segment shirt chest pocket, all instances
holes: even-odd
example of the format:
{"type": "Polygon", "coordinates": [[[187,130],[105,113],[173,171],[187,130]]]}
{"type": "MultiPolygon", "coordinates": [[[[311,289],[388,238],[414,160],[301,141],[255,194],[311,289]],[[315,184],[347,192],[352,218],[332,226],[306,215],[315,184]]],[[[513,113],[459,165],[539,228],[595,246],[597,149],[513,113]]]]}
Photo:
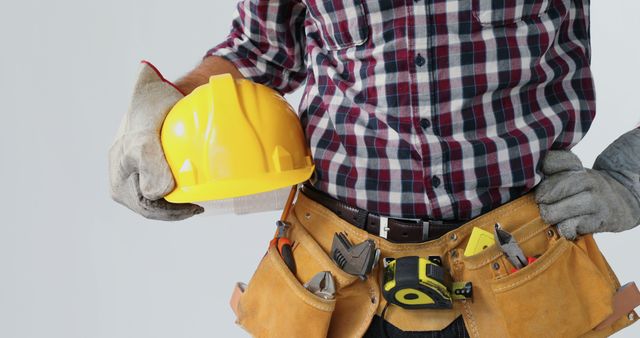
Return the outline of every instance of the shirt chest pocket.
{"type": "Polygon", "coordinates": [[[541,16],[548,10],[551,0],[472,0],[474,13],[475,18],[484,26],[498,26],[512,24],[524,20],[541,16]]]}
{"type": "Polygon", "coordinates": [[[369,30],[367,18],[364,8],[363,0],[306,0],[307,8],[311,18],[317,27],[324,42],[328,50],[337,50],[364,44],[368,38],[369,30]]]}

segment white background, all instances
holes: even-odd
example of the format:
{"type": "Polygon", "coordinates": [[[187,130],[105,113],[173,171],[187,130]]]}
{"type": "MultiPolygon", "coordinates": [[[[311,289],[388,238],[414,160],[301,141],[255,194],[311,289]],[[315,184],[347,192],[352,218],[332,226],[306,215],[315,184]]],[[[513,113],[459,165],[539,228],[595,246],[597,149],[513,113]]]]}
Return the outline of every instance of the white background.
{"type": "MultiPolygon", "coordinates": [[[[236,325],[227,301],[235,281],[249,279],[271,236],[277,212],[245,216],[200,216],[184,222],[168,223],[145,220],[109,199],[107,176],[107,151],[126,108],[140,59],[151,60],[172,80],[197,64],[204,51],[226,37],[236,1],[71,1],[2,1],[0,13],[0,141],[2,193],[0,197],[0,337],[92,337],[245,337],[236,325]]],[[[594,1],[592,12],[593,71],[596,77],[599,116],[585,140],[575,150],[588,167],[607,144],[639,122],[640,32],[638,21],[640,1],[594,1]]],[[[637,258],[640,229],[619,235],[598,235],[599,244],[622,281],[640,280],[637,258]]],[[[640,337],[640,324],[617,335],[621,337],[640,337]]],[[[296,105],[299,95],[288,97],[296,105]]]]}

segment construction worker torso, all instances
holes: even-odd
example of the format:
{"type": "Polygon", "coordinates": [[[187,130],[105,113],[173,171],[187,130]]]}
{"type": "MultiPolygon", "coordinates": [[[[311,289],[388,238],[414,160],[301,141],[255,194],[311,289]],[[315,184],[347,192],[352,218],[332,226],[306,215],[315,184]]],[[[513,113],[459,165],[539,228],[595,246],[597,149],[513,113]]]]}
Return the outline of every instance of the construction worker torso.
{"type": "Polygon", "coordinates": [[[549,149],[568,149],[578,143],[587,131],[594,117],[594,91],[590,69],[589,2],[571,0],[557,1],[544,0],[501,2],[477,0],[469,1],[310,0],[296,1],[268,1],[252,0],[239,3],[239,15],[227,40],[210,51],[208,55],[220,55],[233,62],[245,77],[287,94],[307,80],[299,111],[316,166],[316,187],[342,201],[378,214],[397,217],[460,220],[471,219],[531,190],[542,179],[537,171],[540,160],[549,149]]]}
{"type": "MultiPolygon", "coordinates": [[[[242,0],[229,38],[209,51],[206,56],[224,56],[247,80],[220,74],[177,103],[166,118],[162,130],[163,151],[177,185],[166,201],[185,203],[242,196],[294,185],[268,250],[248,285],[238,285],[232,305],[241,326],[257,337],[302,337],[469,336],[474,337],[607,336],[637,321],[633,309],[640,301],[638,289],[622,287],[588,232],[574,242],[560,232],[560,224],[543,220],[531,190],[547,175],[563,171],[562,166],[544,166],[543,158],[557,150],[570,149],[586,134],[595,116],[594,87],[590,70],[589,3],[577,0],[455,1],[406,0],[242,0]],[[276,92],[289,93],[306,83],[299,109],[301,129],[294,112],[276,92]],[[313,174],[294,201],[299,185],[313,174]],[[639,298],[619,306],[619,299],[639,298]]],[[[625,201],[635,201],[633,189],[609,183],[616,178],[592,174],[594,189],[625,201]]],[[[579,162],[562,153],[557,158],[571,171],[586,172],[579,162]]],[[[623,207],[626,228],[634,221],[640,206],[623,207]]]]}

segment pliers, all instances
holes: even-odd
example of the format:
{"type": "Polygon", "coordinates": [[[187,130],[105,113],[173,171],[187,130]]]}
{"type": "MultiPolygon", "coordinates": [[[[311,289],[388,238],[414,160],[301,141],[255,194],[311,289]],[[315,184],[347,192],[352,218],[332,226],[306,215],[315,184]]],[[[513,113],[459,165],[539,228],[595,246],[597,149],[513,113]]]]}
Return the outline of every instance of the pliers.
{"type": "Polygon", "coordinates": [[[291,271],[294,275],[296,272],[296,267],[292,251],[292,245],[289,239],[286,235],[289,225],[287,222],[280,220],[276,221],[277,229],[276,236],[271,240],[270,245],[276,247],[286,265],[291,271]]]}
{"type": "Polygon", "coordinates": [[[529,264],[529,259],[527,258],[517,242],[510,233],[502,229],[500,224],[496,222],[495,227],[495,232],[494,234],[499,247],[506,257],[516,269],[521,269],[529,264]]]}

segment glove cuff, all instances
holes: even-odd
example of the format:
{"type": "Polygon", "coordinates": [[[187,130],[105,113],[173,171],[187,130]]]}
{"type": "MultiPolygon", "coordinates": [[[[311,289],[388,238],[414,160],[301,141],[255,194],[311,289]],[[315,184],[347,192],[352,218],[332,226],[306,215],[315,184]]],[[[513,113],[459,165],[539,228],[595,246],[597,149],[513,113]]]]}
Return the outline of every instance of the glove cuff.
{"type": "Polygon", "coordinates": [[[186,96],[186,94],[176,85],[172,82],[166,79],[154,64],[147,60],[141,60],[140,63],[149,66],[157,75],[162,81],[168,84],[174,88],[180,93],[184,96],[186,96]]]}
{"type": "Polygon", "coordinates": [[[626,187],[635,197],[640,209],[640,129],[635,129],[621,136],[605,149],[597,158],[593,166],[594,169],[604,172],[626,187]]]}

